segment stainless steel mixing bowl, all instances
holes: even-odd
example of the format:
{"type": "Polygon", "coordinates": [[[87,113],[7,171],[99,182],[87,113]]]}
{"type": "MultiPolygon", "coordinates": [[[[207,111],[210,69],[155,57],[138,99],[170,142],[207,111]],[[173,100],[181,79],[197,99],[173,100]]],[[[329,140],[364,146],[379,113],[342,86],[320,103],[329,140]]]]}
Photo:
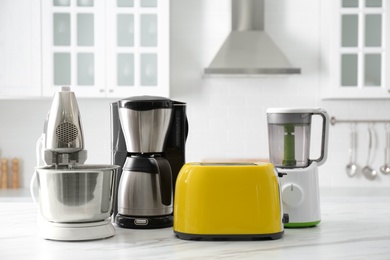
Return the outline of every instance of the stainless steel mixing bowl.
{"type": "Polygon", "coordinates": [[[59,166],[56,168],[52,166],[36,167],[36,176],[39,189],[39,202],[41,215],[49,221],[54,222],[68,223],[79,222],[92,222],[107,219],[112,213],[114,190],[114,182],[119,166],[113,165],[77,165],[70,168],[67,166],[59,166]]]}

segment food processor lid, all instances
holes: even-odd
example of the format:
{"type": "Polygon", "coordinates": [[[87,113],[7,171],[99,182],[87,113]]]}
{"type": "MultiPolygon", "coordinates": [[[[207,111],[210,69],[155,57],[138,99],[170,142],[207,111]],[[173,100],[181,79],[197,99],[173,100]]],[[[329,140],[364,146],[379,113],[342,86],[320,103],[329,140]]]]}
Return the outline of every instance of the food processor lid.
{"type": "Polygon", "coordinates": [[[286,107],[288,108],[268,108],[266,112],[267,114],[268,123],[271,124],[310,124],[311,122],[311,115],[321,113],[323,110],[320,108],[303,108],[305,107],[297,108],[292,108],[286,107]]]}
{"type": "Polygon", "coordinates": [[[319,113],[325,110],[321,109],[323,108],[318,108],[300,107],[281,107],[279,108],[268,108],[266,111],[267,114],[278,113],[319,113]]]}
{"type": "Polygon", "coordinates": [[[278,124],[282,125],[289,124],[306,125],[310,125],[311,123],[311,114],[309,113],[283,113],[279,114],[275,113],[276,114],[268,114],[267,116],[267,120],[269,124],[278,124]]]}
{"type": "Polygon", "coordinates": [[[143,111],[157,109],[168,109],[173,107],[173,101],[167,98],[155,96],[133,96],[135,97],[131,97],[123,99],[118,101],[118,107],[121,108],[125,108],[139,111],[143,111]]]}

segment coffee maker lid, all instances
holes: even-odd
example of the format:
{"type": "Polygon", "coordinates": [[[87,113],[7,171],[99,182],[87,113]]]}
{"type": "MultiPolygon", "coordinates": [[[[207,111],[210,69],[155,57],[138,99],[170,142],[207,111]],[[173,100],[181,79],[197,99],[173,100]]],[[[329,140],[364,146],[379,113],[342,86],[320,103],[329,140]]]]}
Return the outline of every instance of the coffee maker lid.
{"type": "Polygon", "coordinates": [[[156,109],[163,109],[172,108],[173,104],[172,100],[171,100],[167,98],[155,96],[134,96],[132,97],[126,98],[119,101],[118,102],[118,107],[121,108],[125,108],[134,110],[141,111],[156,109]]]}

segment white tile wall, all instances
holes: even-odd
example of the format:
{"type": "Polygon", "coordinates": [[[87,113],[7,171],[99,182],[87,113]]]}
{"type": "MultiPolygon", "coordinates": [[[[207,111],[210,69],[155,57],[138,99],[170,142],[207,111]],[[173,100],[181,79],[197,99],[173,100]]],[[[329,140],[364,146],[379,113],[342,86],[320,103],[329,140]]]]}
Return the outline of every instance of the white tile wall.
{"type": "MultiPolygon", "coordinates": [[[[187,161],[198,161],[206,159],[268,158],[268,137],[265,111],[268,107],[301,106],[324,107],[331,116],[344,119],[352,118],[357,119],[390,119],[390,101],[365,101],[361,100],[345,101],[322,101],[320,95],[320,37],[319,26],[320,0],[280,0],[266,1],[266,29],[289,58],[291,62],[302,68],[302,75],[279,77],[239,78],[204,77],[203,70],[210,62],[230,30],[230,0],[171,0],[171,98],[187,102],[190,130],[187,148],[187,161]]],[[[27,100],[25,101],[0,101],[0,157],[18,157],[22,158],[23,185],[27,186],[35,164],[35,143],[42,131],[45,118],[52,100],[27,100]]],[[[321,186],[390,186],[390,176],[379,175],[375,181],[368,181],[362,175],[350,179],[343,169],[348,161],[349,125],[330,126],[328,161],[319,169],[321,186]]],[[[88,163],[110,163],[109,105],[110,100],[79,99],[88,153],[88,163]]],[[[383,125],[376,126],[378,140],[375,160],[372,165],[378,170],[383,161],[384,136],[383,125]]],[[[359,162],[365,165],[367,140],[366,125],[359,125],[359,162]]],[[[313,146],[318,149],[319,141],[315,140],[313,146]]]]}
{"type": "MultiPolygon", "coordinates": [[[[282,77],[244,78],[202,78],[200,72],[208,65],[230,30],[230,0],[199,1],[187,0],[172,0],[171,9],[171,51],[171,71],[172,97],[188,102],[188,114],[190,122],[190,133],[188,141],[188,160],[195,161],[212,158],[228,159],[233,158],[268,158],[268,137],[265,111],[269,107],[295,106],[324,107],[330,115],[345,119],[365,119],[370,118],[389,119],[390,101],[321,101],[320,89],[320,0],[280,0],[266,1],[266,30],[294,64],[301,67],[303,72],[301,75],[282,77]]],[[[348,161],[349,125],[330,126],[328,161],[319,169],[321,186],[390,186],[390,176],[379,175],[375,181],[368,181],[361,175],[351,179],[347,176],[344,169],[348,161]]],[[[378,124],[376,128],[378,136],[376,155],[373,165],[377,170],[383,163],[384,134],[383,130],[384,126],[378,124]]],[[[366,125],[360,125],[359,130],[359,147],[358,160],[363,166],[366,162],[366,152],[367,140],[366,125]]],[[[313,150],[319,149],[319,141],[313,140],[313,150]]]]}

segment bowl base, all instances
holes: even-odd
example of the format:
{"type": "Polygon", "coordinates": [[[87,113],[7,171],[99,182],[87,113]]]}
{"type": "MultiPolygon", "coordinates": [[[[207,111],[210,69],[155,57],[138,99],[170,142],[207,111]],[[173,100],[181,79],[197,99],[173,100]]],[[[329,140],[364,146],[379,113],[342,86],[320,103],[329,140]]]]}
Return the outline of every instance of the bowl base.
{"type": "Polygon", "coordinates": [[[46,220],[39,216],[38,219],[39,230],[39,234],[42,238],[50,240],[67,241],[77,241],[94,240],[107,238],[115,235],[115,229],[112,224],[110,219],[100,221],[84,223],[60,223],[50,222],[46,220]]]}

